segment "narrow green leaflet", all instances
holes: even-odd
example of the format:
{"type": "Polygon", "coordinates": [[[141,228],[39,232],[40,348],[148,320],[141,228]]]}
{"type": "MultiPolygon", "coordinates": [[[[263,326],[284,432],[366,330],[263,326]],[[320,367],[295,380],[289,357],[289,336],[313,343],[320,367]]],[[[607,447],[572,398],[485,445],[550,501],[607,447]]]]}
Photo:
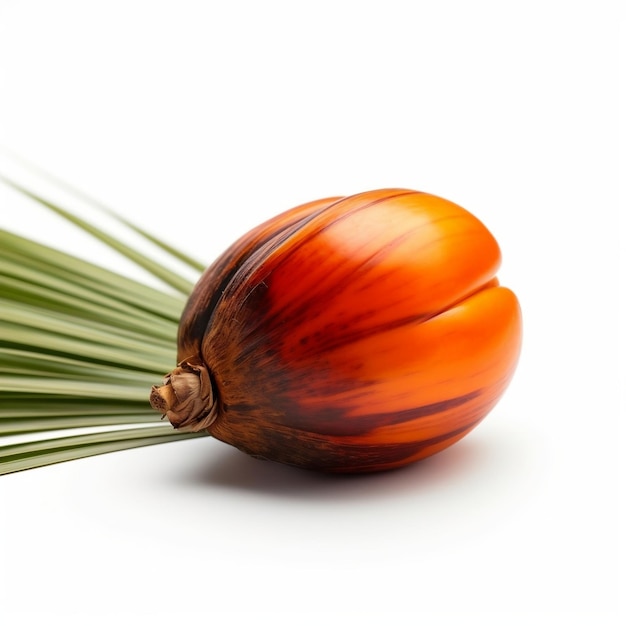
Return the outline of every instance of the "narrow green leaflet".
{"type": "Polygon", "coordinates": [[[26,169],[38,175],[43,179],[52,183],[58,188],[67,191],[74,197],[83,201],[115,219],[159,248],[196,271],[200,272],[204,270],[205,266],[201,263],[152,234],[147,232],[120,215],[115,211],[87,193],[59,179],[50,173],[9,150],[3,149],[12,159],[26,167],[26,169]]]}
{"type": "MultiPolygon", "coordinates": [[[[83,286],[72,284],[67,281],[49,276],[49,283],[45,285],[38,283],[36,279],[41,279],[41,274],[26,267],[26,263],[19,264],[7,259],[0,260],[4,274],[0,275],[0,292],[6,301],[19,302],[32,305],[51,311],[58,311],[81,318],[96,320],[114,327],[135,330],[144,335],[148,334],[170,346],[175,331],[172,321],[159,318],[130,304],[96,292],[83,286]]],[[[172,309],[176,308],[177,315],[182,307],[182,302],[172,304],[172,309]]]]}
{"type": "MultiPolygon", "coordinates": [[[[124,415],[115,415],[92,416],[79,415],[60,417],[48,417],[40,419],[29,419],[21,418],[16,420],[0,419],[0,437],[37,433],[57,431],[61,430],[70,432],[76,429],[89,429],[101,427],[115,427],[113,431],[118,433],[119,427],[126,424],[130,426],[141,424],[154,424],[154,411],[144,414],[139,413],[124,415]]],[[[165,435],[169,436],[175,433],[166,431],[165,435]]],[[[0,445],[0,453],[4,449],[4,445],[0,445]]]]}
{"type": "Polygon", "coordinates": [[[2,181],[79,227],[145,269],[165,283],[184,294],[189,292],[194,285],[190,282],[175,274],[168,268],[160,264],[127,245],[95,226],[61,207],[26,189],[12,180],[0,175],[2,181]]]}
{"type": "Polygon", "coordinates": [[[185,299],[151,287],[63,252],[19,236],[4,230],[0,230],[0,250],[1,274],[11,276],[16,263],[33,271],[37,277],[34,283],[46,286],[46,280],[50,279],[57,289],[79,292],[86,290],[105,298],[104,306],[117,307],[118,301],[139,311],[144,311],[158,318],[164,318],[176,324],[185,299]]]}
{"type": "Polygon", "coordinates": [[[196,436],[190,433],[181,433],[171,434],[164,426],[159,426],[83,435],[77,435],[69,437],[48,439],[43,441],[7,445],[0,447],[0,474],[4,474],[65,461],[78,459],[90,456],[127,449],[169,442],[196,436]]]}

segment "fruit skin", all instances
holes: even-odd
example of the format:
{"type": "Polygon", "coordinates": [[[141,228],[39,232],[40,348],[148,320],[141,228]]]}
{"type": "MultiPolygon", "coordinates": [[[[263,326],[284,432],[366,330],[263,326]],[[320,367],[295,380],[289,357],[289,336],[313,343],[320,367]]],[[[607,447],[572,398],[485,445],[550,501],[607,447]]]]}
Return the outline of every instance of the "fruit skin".
{"type": "Polygon", "coordinates": [[[335,472],[361,472],[391,469],[425,458],[453,444],[475,427],[496,404],[514,373],[521,346],[521,312],[514,292],[498,285],[495,275],[500,263],[500,250],[494,238],[480,221],[456,204],[429,194],[402,189],[385,189],[343,198],[329,198],[297,207],[259,226],[237,241],[200,277],[180,321],[178,359],[187,371],[209,371],[211,406],[199,414],[181,416],[172,405],[166,413],[176,427],[207,428],[211,435],[252,455],[302,467],[335,472]]]}

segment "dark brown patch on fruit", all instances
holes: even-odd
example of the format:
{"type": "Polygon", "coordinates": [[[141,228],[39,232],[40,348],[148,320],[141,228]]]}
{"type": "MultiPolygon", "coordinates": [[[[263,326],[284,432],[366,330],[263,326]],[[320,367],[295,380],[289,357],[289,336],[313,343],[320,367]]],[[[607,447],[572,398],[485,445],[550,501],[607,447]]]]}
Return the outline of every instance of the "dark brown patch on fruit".
{"type": "Polygon", "coordinates": [[[209,430],[211,435],[238,448],[244,452],[253,456],[310,469],[334,472],[368,472],[394,468],[418,454],[428,455],[430,448],[433,454],[439,449],[439,445],[464,435],[477,425],[482,419],[477,419],[467,425],[428,439],[403,443],[352,443],[341,438],[327,437],[279,426],[268,429],[265,425],[257,421],[247,423],[243,429],[230,424],[227,429],[217,421],[209,430]]]}

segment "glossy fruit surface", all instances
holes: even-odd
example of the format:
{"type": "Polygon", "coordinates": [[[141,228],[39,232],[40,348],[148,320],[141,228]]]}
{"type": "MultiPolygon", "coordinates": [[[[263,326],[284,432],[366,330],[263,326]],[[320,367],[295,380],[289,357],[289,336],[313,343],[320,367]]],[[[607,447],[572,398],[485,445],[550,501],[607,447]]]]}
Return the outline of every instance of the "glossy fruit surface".
{"type": "Polygon", "coordinates": [[[164,387],[153,390],[152,405],[166,414],[175,427],[207,428],[212,435],[252,455],[309,468],[341,472],[374,471],[398,467],[436,453],[463,437],[483,419],[500,397],[513,375],[521,345],[521,315],[516,296],[494,278],[501,259],[496,241],[480,221],[456,204],[429,194],[401,189],[385,189],[343,198],[330,198],[298,207],[262,224],[237,241],[203,274],[189,300],[179,325],[179,367],[168,376],[164,387]]]}

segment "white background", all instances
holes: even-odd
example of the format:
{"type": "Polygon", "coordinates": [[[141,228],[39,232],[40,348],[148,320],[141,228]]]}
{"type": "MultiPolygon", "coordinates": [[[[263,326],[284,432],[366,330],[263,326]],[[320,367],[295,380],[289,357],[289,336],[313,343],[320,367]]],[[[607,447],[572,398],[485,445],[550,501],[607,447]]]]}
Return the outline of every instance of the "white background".
{"type": "MultiPolygon", "coordinates": [[[[624,489],[619,462],[624,407],[618,405],[624,380],[618,369],[619,275],[618,124],[618,2],[395,2],[317,2],[66,1],[0,0],[0,143],[86,191],[208,263],[244,230],[279,211],[315,198],[389,186],[411,187],[447,197],[477,214],[497,236],[505,255],[500,279],[518,293],[525,314],[525,344],[516,378],[501,402],[480,427],[452,449],[403,471],[370,477],[330,478],[257,461],[208,438],[116,454],[0,477],[0,621],[7,624],[136,623],[177,624],[249,622],[355,624],[417,623],[548,624],[617,624],[619,511],[624,489]]],[[[137,275],[112,254],[0,185],[0,225],[137,275]]],[[[0,171],[16,175],[15,161],[4,153],[0,171]]]]}

